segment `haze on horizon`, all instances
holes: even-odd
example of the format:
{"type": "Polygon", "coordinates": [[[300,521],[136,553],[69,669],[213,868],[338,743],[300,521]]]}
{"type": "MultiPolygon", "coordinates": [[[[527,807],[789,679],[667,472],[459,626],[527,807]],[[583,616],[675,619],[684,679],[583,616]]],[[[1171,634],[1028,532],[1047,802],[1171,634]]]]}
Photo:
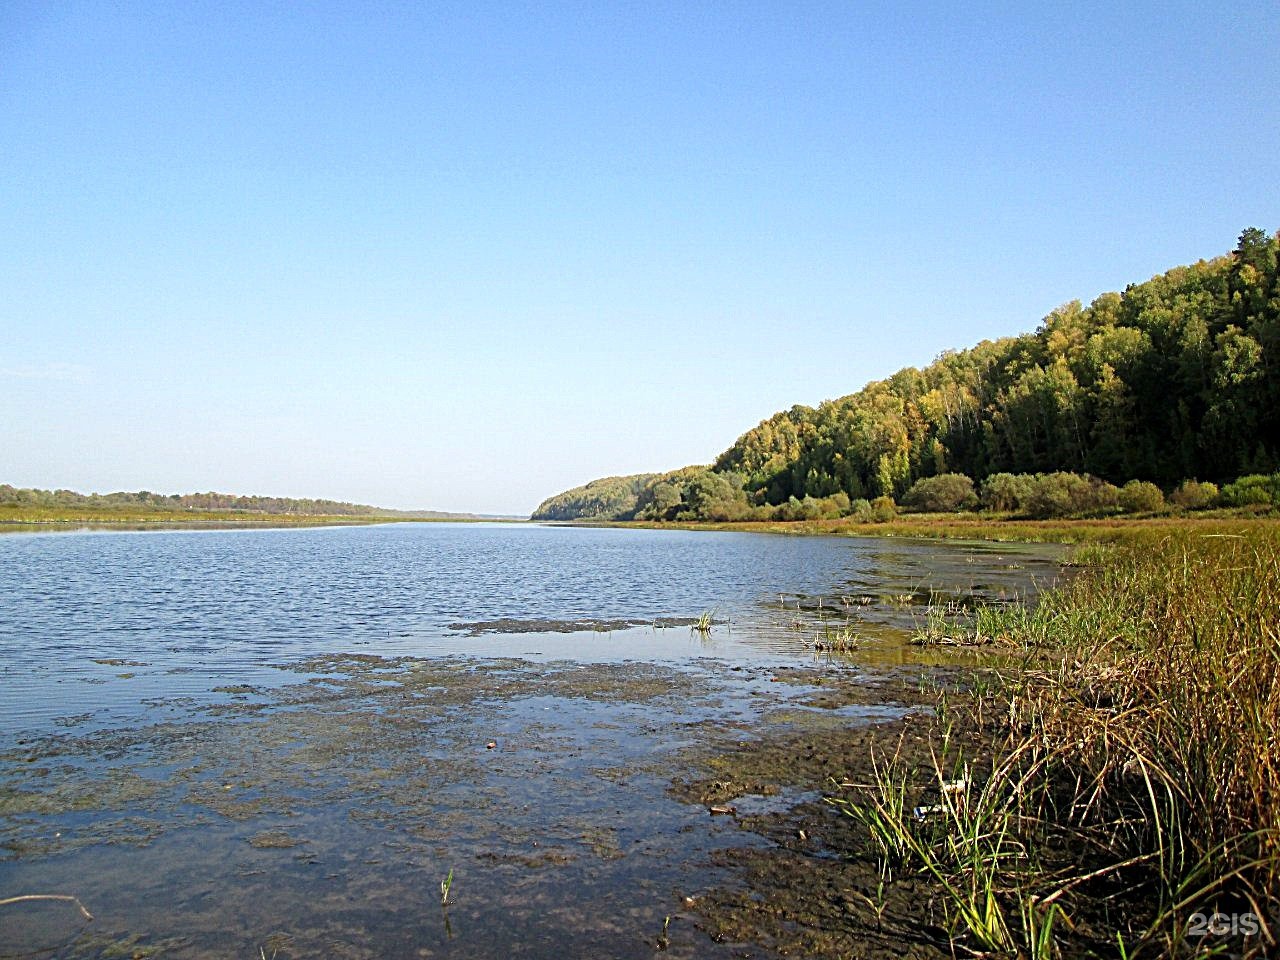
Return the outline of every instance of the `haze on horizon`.
{"type": "Polygon", "coordinates": [[[593,478],[705,462],[774,410],[837,396],[948,349],[1029,329],[1051,309],[1232,248],[1242,227],[1280,227],[1280,92],[1270,64],[1280,44],[1280,6],[1249,2],[1211,13],[1191,2],[1040,9],[920,4],[569,5],[217,5],[9,2],[0,13],[0,435],[0,483],[84,490],[220,491],[337,499],[402,508],[526,515],[543,497],[593,478]]]}

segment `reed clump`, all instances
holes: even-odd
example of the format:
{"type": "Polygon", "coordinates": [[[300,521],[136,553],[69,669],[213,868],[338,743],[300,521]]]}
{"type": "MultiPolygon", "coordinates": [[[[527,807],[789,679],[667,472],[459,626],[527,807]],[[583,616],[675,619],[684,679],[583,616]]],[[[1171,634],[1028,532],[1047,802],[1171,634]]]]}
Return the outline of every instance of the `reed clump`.
{"type": "Polygon", "coordinates": [[[1044,957],[1084,955],[1265,955],[1275,951],[1280,894],[1280,533],[1262,526],[1232,535],[1207,535],[1196,530],[1158,531],[1099,551],[1071,582],[1042,596],[1036,607],[993,608],[985,613],[980,631],[1028,650],[1027,661],[961,703],[947,704],[930,770],[911,769],[895,756],[880,763],[875,782],[832,800],[864,824],[885,876],[924,875],[938,885],[953,934],[971,950],[1044,957]],[[931,789],[930,802],[914,803],[931,789]]]}
{"type": "Polygon", "coordinates": [[[827,625],[816,635],[812,646],[816,652],[837,653],[848,653],[858,649],[861,644],[861,638],[849,622],[839,625],[827,625]]]}

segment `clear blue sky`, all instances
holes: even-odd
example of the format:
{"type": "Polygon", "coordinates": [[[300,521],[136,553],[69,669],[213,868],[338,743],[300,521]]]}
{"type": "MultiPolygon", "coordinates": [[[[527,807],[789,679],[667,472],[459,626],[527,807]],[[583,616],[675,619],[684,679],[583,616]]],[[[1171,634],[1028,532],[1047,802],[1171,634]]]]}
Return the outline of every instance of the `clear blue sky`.
{"type": "Polygon", "coordinates": [[[1242,227],[1280,228],[1280,6],[1273,2],[959,5],[839,3],[7,3],[0,16],[0,482],[88,490],[222,491],[344,498],[390,506],[526,513],[544,496],[594,477],[705,462],[775,409],[841,395],[950,347],[1033,328],[1050,309],[1231,248],[1242,227]]]}

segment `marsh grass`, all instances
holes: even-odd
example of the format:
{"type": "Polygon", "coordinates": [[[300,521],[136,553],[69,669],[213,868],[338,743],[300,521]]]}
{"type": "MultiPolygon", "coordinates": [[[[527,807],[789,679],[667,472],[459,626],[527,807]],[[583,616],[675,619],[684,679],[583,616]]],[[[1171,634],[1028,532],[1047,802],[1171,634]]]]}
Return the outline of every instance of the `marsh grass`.
{"type": "Polygon", "coordinates": [[[449,906],[454,876],[453,868],[450,868],[446,877],[441,881],[440,885],[441,897],[440,901],[442,906],[449,906]]]}
{"type": "Polygon", "coordinates": [[[948,615],[948,611],[938,605],[931,605],[926,609],[923,621],[917,620],[912,642],[923,645],[943,645],[969,643],[976,641],[976,636],[971,631],[963,630],[953,617],[948,615]]]}
{"type": "Polygon", "coordinates": [[[939,889],[948,925],[961,948],[1036,958],[1095,952],[1104,955],[1264,955],[1276,945],[1273,911],[1280,889],[1280,536],[1269,526],[1240,534],[1206,535],[1191,529],[1136,538],[1130,543],[1093,551],[1081,573],[1067,585],[1043,594],[1038,605],[979,608],[974,629],[1029,652],[1022,668],[1003,672],[960,704],[948,701],[939,722],[939,744],[928,770],[911,769],[898,754],[882,759],[874,784],[852,786],[832,801],[862,824],[886,878],[923,874],[939,889]],[[1196,912],[1251,913],[1259,920],[1256,937],[1188,937],[1188,918],[1196,912]],[[973,767],[962,791],[943,790],[967,762],[973,767]]]}
{"type": "Polygon", "coordinates": [[[826,625],[816,636],[813,645],[815,651],[821,652],[840,653],[852,652],[860,646],[861,638],[853,628],[851,624],[847,622],[839,626],[826,625]]]}
{"type": "Polygon", "coordinates": [[[917,617],[911,639],[912,644],[927,646],[958,646],[963,647],[994,646],[1023,650],[1027,650],[1034,609],[1016,601],[976,603],[970,610],[957,609],[953,604],[932,604],[926,608],[923,617],[917,617]]]}
{"type": "Polygon", "coordinates": [[[715,608],[702,612],[698,617],[691,625],[691,630],[705,636],[711,633],[714,624],[715,608]]]}
{"type": "Polygon", "coordinates": [[[1210,533],[1224,532],[1245,533],[1260,526],[1273,527],[1280,525],[1275,517],[1245,517],[1241,511],[1215,511],[1175,516],[1166,516],[1138,519],[1122,517],[1070,520],[1021,520],[996,515],[974,514],[913,515],[886,522],[859,522],[850,518],[784,522],[780,521],[688,522],[624,521],[584,524],[662,529],[727,530],[770,533],[784,535],[828,535],[978,540],[1001,542],[1087,544],[1125,543],[1137,538],[1175,534],[1190,529],[1210,533]]]}

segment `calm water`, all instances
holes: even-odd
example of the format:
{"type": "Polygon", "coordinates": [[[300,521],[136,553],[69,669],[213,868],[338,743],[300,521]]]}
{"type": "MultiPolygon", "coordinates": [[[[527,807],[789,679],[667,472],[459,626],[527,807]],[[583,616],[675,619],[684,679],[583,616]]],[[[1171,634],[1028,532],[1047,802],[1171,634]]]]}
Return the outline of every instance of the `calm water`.
{"type": "Polygon", "coordinates": [[[1028,595],[1058,574],[1051,549],[844,538],[788,537],[736,533],[575,528],[501,524],[406,524],[382,526],[303,529],[80,533],[0,536],[0,733],[43,727],[68,714],[113,721],[157,696],[206,695],[218,684],[269,681],[262,668],[322,653],[353,650],[386,655],[536,655],[598,660],[716,655],[733,658],[800,653],[809,634],[795,629],[796,609],[840,621],[853,617],[866,629],[911,626],[929,601],[967,595],[996,600],[1028,595]],[[687,630],[476,633],[468,625],[510,620],[529,630],[543,621],[643,621],[696,616],[711,608],[736,629],[717,633],[712,644],[692,641],[687,630]]]}
{"type": "Polygon", "coordinates": [[[321,529],[0,535],[0,898],[34,892],[75,893],[95,914],[91,924],[61,901],[0,908],[0,954],[97,958],[150,950],[164,956],[328,957],[651,956],[665,916],[674,916],[672,956],[738,956],[741,946],[716,944],[683,915],[684,896],[735,880],[716,860],[717,851],[768,845],[761,837],[668,795],[672,778],[705,762],[707,752],[763,729],[894,716],[893,706],[814,707],[812,682],[778,683],[779,673],[804,666],[853,678],[923,656],[901,641],[930,604],[963,605],[1029,596],[1058,573],[1053,550],[902,541],[480,524],[403,525],[321,529]],[[867,641],[851,661],[817,660],[809,643],[826,623],[851,624],[867,641]],[[709,637],[661,624],[715,608],[718,624],[709,637]],[[440,909],[438,883],[452,869],[457,887],[450,907],[440,909]]]}

